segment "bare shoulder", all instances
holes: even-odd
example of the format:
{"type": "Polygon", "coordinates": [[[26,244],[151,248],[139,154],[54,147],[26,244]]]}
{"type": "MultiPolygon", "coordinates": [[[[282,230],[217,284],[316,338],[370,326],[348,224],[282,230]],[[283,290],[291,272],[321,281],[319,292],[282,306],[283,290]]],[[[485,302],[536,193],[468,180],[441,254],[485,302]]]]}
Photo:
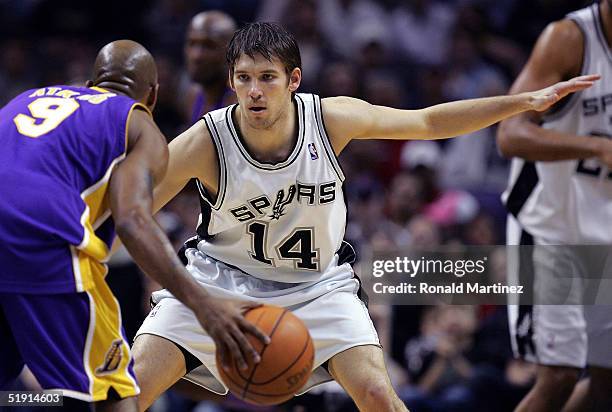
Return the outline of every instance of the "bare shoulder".
{"type": "Polygon", "coordinates": [[[170,142],[169,147],[171,152],[171,156],[175,156],[179,155],[183,158],[207,160],[211,153],[214,155],[215,151],[211,136],[204,120],[200,120],[170,142]]]}
{"type": "Polygon", "coordinates": [[[204,120],[200,120],[170,142],[169,146],[170,152],[170,162],[169,173],[175,171],[179,174],[189,178],[197,178],[210,190],[215,194],[219,172],[219,162],[216,148],[213,142],[212,138],[204,120]]]}
{"type": "Polygon", "coordinates": [[[159,129],[153,119],[150,113],[138,106],[136,106],[129,115],[127,127],[128,129],[128,150],[129,152],[141,138],[143,136],[148,139],[155,139],[161,143],[165,144],[165,137],[159,129]]]}
{"type": "Polygon", "coordinates": [[[322,113],[326,129],[328,133],[336,154],[340,153],[345,146],[354,138],[361,136],[371,127],[373,119],[372,105],[365,101],[355,98],[344,96],[332,97],[321,99],[322,113]]]}
{"type": "Polygon", "coordinates": [[[582,64],[584,49],[584,35],[578,25],[574,21],[567,19],[563,19],[549,24],[540,36],[532,54],[532,58],[543,68],[547,67],[557,71],[562,75],[562,78],[569,78],[580,74],[582,64]]]}

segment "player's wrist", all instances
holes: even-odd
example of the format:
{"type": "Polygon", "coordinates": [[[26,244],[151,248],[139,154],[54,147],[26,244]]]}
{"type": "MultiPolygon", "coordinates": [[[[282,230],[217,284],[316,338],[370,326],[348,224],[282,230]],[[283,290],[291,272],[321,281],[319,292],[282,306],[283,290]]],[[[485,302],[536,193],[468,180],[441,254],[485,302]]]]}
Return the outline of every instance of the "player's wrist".
{"type": "Polygon", "coordinates": [[[605,153],[605,149],[607,141],[606,139],[598,138],[592,138],[588,137],[590,138],[586,138],[587,145],[587,149],[591,155],[588,157],[601,157],[605,153]]]}

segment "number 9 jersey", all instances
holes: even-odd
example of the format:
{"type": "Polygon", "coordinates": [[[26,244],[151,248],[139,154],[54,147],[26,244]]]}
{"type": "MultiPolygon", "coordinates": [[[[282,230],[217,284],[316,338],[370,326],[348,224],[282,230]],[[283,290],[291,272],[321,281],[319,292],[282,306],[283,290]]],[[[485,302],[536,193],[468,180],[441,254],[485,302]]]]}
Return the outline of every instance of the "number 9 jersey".
{"type": "Polygon", "coordinates": [[[0,243],[0,292],[31,293],[64,293],[85,291],[93,286],[92,275],[96,272],[103,276],[107,273],[105,263],[114,237],[114,228],[111,218],[107,193],[110,175],[114,166],[125,157],[127,140],[126,128],[131,111],[137,106],[147,109],[126,96],[118,95],[99,88],[56,86],[27,91],[15,98],[0,110],[0,243]]]}

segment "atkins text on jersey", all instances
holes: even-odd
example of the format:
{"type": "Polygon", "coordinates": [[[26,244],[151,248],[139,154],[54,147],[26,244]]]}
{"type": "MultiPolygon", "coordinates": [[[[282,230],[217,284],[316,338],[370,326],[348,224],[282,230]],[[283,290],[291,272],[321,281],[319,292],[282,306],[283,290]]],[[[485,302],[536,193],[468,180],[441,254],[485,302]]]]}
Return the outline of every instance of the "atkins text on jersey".
{"type": "Polygon", "coordinates": [[[263,194],[247,201],[247,203],[229,210],[234,217],[240,222],[246,222],[257,217],[265,215],[272,220],[278,220],[285,214],[285,208],[295,200],[300,204],[313,205],[321,205],[334,202],[336,195],[336,181],[318,184],[306,184],[298,182],[289,186],[287,189],[280,189],[277,193],[273,204],[267,195],[263,194]]]}

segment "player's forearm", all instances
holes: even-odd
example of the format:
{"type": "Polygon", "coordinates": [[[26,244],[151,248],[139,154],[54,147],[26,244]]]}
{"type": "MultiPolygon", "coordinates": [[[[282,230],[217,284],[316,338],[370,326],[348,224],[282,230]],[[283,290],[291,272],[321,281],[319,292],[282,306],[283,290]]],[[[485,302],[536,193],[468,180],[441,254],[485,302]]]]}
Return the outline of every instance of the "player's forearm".
{"type": "Polygon", "coordinates": [[[178,299],[190,308],[202,303],[202,299],[207,296],[205,291],[189,274],[181,263],[166,236],[153,219],[145,210],[135,209],[116,223],[117,233],[134,260],[145,273],[168,290],[178,299]]]}
{"type": "Polygon", "coordinates": [[[528,92],[515,95],[499,96],[457,101],[436,105],[423,110],[423,114],[426,118],[426,123],[428,127],[427,139],[434,139],[445,138],[467,134],[485,128],[511,116],[531,109],[531,96],[528,92]]]}
{"type": "Polygon", "coordinates": [[[579,136],[550,129],[545,129],[527,119],[516,118],[502,122],[498,131],[498,145],[501,152],[505,157],[519,157],[531,161],[555,161],[590,158],[599,155],[601,139],[587,136],[579,136]]]}

